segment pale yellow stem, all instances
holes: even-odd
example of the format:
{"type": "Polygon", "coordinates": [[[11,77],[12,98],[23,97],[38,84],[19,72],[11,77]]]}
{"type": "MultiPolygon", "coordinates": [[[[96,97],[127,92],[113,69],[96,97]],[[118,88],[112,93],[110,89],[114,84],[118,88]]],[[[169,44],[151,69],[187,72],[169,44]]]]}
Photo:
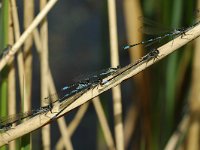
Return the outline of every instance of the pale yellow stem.
{"type": "MultiPolygon", "coordinates": [[[[48,70],[49,72],[48,63],[48,25],[47,20],[45,17],[42,22],[40,30],[41,44],[40,62],[41,81],[41,101],[48,93],[48,81],[46,77],[48,76],[48,70]]],[[[50,129],[50,125],[48,125],[42,128],[42,135],[43,149],[46,150],[50,150],[51,138],[50,129]]],[[[47,2],[47,0],[40,0],[40,8],[41,12],[45,7],[47,2]]],[[[45,105],[42,100],[41,103],[41,105],[43,106],[45,105]]]]}
{"type": "MultiPolygon", "coordinates": [[[[32,54],[31,50],[33,43],[32,35],[25,41],[24,46],[24,56],[25,73],[25,77],[27,77],[23,80],[27,79],[26,80],[24,84],[25,84],[26,94],[26,99],[24,101],[24,111],[27,111],[31,109],[31,100],[32,82],[32,54]]],[[[29,26],[30,25],[34,18],[34,0],[28,0],[30,1],[24,0],[24,29],[26,30],[29,26]]]]}
{"type": "Polygon", "coordinates": [[[92,101],[93,101],[94,106],[97,113],[98,118],[103,131],[104,136],[109,149],[110,150],[115,150],[114,141],[112,137],[111,131],[110,131],[108,123],[106,119],[106,118],[103,108],[101,104],[100,99],[99,97],[95,97],[92,101]]]}
{"type": "MultiPolygon", "coordinates": [[[[116,15],[116,4],[115,0],[108,0],[108,7],[109,25],[110,43],[110,47],[111,65],[113,67],[117,67],[119,64],[118,44],[117,26],[116,15]]],[[[114,120],[115,122],[114,126],[115,130],[115,134],[116,148],[118,150],[123,150],[124,148],[124,140],[123,131],[122,112],[121,93],[120,86],[118,86],[112,89],[113,101],[114,120]]]]}
{"type": "MultiPolygon", "coordinates": [[[[24,66],[23,55],[22,51],[19,51],[17,57],[18,67],[19,71],[17,72],[19,72],[19,76],[20,90],[21,100],[26,99],[26,93],[25,89],[26,89],[24,86],[25,81],[24,70],[24,66]]],[[[14,29],[15,37],[16,41],[19,40],[20,36],[20,31],[19,22],[17,9],[16,2],[15,0],[10,0],[11,4],[12,15],[13,19],[14,29]]],[[[12,50],[11,48],[10,52],[12,50]]]]}
{"type": "MultiPolygon", "coordinates": [[[[8,105],[9,103],[8,108],[8,114],[11,115],[16,114],[16,89],[15,91],[16,87],[16,77],[15,70],[16,72],[13,61],[12,59],[9,64],[8,81],[8,105]]],[[[12,25],[13,23],[11,12],[11,5],[10,1],[9,3],[9,28],[8,32],[9,32],[8,38],[8,42],[11,46],[14,42],[14,30],[12,25]]],[[[9,149],[11,150],[15,150],[16,145],[15,141],[12,141],[9,145],[9,149]]]]}

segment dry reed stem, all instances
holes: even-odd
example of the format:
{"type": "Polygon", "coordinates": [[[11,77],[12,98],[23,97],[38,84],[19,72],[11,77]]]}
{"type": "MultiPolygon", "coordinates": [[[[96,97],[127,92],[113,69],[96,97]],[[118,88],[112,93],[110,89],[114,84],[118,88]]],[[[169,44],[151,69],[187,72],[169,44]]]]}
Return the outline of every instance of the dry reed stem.
{"type": "Polygon", "coordinates": [[[200,39],[197,39],[195,42],[195,47],[193,63],[192,76],[191,93],[189,104],[191,115],[191,116],[188,135],[187,139],[187,149],[191,149],[195,150],[200,149],[199,141],[200,141],[199,133],[200,131],[200,123],[199,119],[200,115],[200,79],[199,80],[200,72],[200,61],[199,56],[200,58],[200,43],[199,45],[200,39]]]}
{"type": "MultiPolygon", "coordinates": [[[[84,105],[80,106],[80,107],[72,121],[70,123],[68,127],[68,133],[69,135],[67,136],[72,136],[75,130],[78,126],[80,123],[80,122],[85,114],[88,108],[89,104],[90,103],[85,103],[84,105]]],[[[55,150],[56,149],[63,149],[64,147],[64,142],[65,138],[60,138],[57,143],[56,146],[55,150]]]]}
{"type": "Polygon", "coordinates": [[[34,44],[35,42],[36,49],[39,55],[41,51],[41,40],[38,29],[36,27],[35,30],[33,32],[34,44]]]}
{"type": "Polygon", "coordinates": [[[94,105],[95,109],[96,110],[99,121],[102,128],[102,129],[105,139],[106,142],[109,150],[115,150],[114,141],[112,137],[111,131],[110,129],[107,121],[106,118],[103,108],[101,104],[100,99],[99,97],[95,97],[92,101],[94,105]]]}
{"type": "MultiPolygon", "coordinates": [[[[16,80],[15,75],[15,69],[13,63],[12,65],[8,65],[12,68],[9,70],[8,77],[8,105],[9,103],[8,108],[8,114],[11,115],[16,114],[16,91],[12,89],[15,89],[16,84],[14,83],[16,82],[15,78],[16,80]]],[[[16,145],[14,144],[16,144],[15,141],[11,142],[9,145],[9,149],[11,150],[15,150],[16,145]]]]}
{"type": "MultiPolygon", "coordinates": [[[[150,113],[149,107],[150,99],[149,92],[150,94],[149,87],[150,87],[149,80],[149,76],[148,72],[141,72],[141,73],[134,77],[133,79],[137,86],[137,97],[141,98],[139,103],[137,103],[137,99],[135,99],[136,103],[136,105],[140,104],[140,105],[136,107],[143,107],[140,109],[135,110],[135,105],[132,105],[128,108],[131,110],[127,112],[130,113],[134,113],[132,114],[127,114],[125,119],[124,128],[125,149],[128,146],[134,131],[135,130],[131,128],[134,128],[136,123],[137,115],[138,113],[135,111],[140,111],[143,124],[142,125],[141,129],[144,140],[145,144],[148,147],[150,143],[150,133],[151,129],[150,124],[152,124],[148,121],[150,121],[149,111],[150,113]],[[129,119],[132,115],[134,119],[129,119]]],[[[137,43],[141,41],[142,41],[142,32],[138,32],[140,31],[138,30],[142,25],[142,20],[137,19],[142,15],[141,4],[139,0],[127,0],[123,1],[123,8],[124,16],[125,20],[126,32],[128,43],[137,43]]],[[[129,50],[131,62],[133,62],[137,59],[142,56],[144,52],[143,49],[143,45],[139,45],[129,49],[129,50]]]]}
{"type": "MultiPolygon", "coordinates": [[[[8,108],[8,115],[16,114],[16,90],[13,89],[16,89],[16,80],[15,69],[14,64],[12,59],[9,64],[8,81],[8,105],[9,103],[8,108]]],[[[12,45],[14,42],[14,34],[13,36],[14,32],[13,25],[12,26],[13,22],[12,20],[11,9],[10,9],[11,7],[9,2],[9,26],[8,33],[9,31],[8,36],[8,43],[12,45]]],[[[11,141],[13,142],[9,143],[9,150],[15,150],[16,145],[15,141],[11,141]]]]}
{"type": "Polygon", "coordinates": [[[183,135],[184,134],[187,132],[189,123],[190,117],[187,113],[183,118],[180,124],[179,125],[177,130],[176,130],[168,141],[168,143],[166,145],[165,150],[175,150],[176,147],[178,142],[179,142],[180,139],[183,135]]]}
{"type": "MultiPolygon", "coordinates": [[[[24,93],[26,93],[25,89],[26,89],[24,86],[25,79],[24,72],[24,62],[23,55],[22,51],[19,51],[17,55],[18,69],[19,69],[18,73],[19,73],[20,92],[21,100],[25,99],[27,98],[23,96],[27,95],[24,93]]],[[[20,31],[19,22],[17,9],[16,2],[15,0],[10,0],[12,13],[13,24],[14,26],[15,40],[19,40],[20,36],[20,31]]]]}
{"type": "Polygon", "coordinates": [[[63,144],[64,142],[62,138],[60,138],[56,144],[57,145],[53,148],[56,150],[60,150],[64,149],[64,145],[63,144]]]}
{"type": "MultiPolygon", "coordinates": [[[[8,114],[11,115],[16,114],[16,91],[12,89],[15,89],[16,87],[16,83],[15,85],[16,80],[15,80],[16,78],[15,69],[13,64],[9,66],[11,67],[11,68],[8,75],[8,105],[9,103],[8,108],[8,114]]],[[[9,150],[15,150],[16,146],[15,143],[16,145],[15,141],[12,141],[9,145],[9,150]]]]}
{"type": "Polygon", "coordinates": [[[54,115],[49,113],[47,114],[39,115],[22,123],[22,124],[15,127],[16,128],[10,129],[11,130],[4,132],[6,133],[1,134],[0,145],[1,146],[8,143],[5,143],[11,141],[28,133],[30,133],[30,130],[35,130],[35,129],[40,127],[45,124],[50,120],[49,115],[53,116],[51,115],[54,115]]]}
{"type": "MultiPolygon", "coordinates": [[[[122,116],[122,110],[121,95],[120,84],[112,89],[113,103],[114,124],[115,132],[116,150],[123,150],[124,148],[124,141],[122,116]]],[[[117,26],[116,15],[116,4],[115,0],[108,0],[108,10],[109,26],[110,44],[110,48],[111,62],[111,66],[113,67],[117,67],[119,64],[118,44],[117,26]]]]}
{"type": "MultiPolygon", "coordinates": [[[[106,142],[110,150],[114,150],[114,141],[113,141],[111,133],[107,122],[106,119],[99,97],[97,97],[93,99],[93,103],[99,119],[100,123],[100,124],[102,127],[106,142]]],[[[86,111],[89,105],[89,103],[87,103],[82,106],[81,107],[77,113],[73,120],[70,124],[68,130],[68,136],[72,136],[73,133],[79,123],[86,111]]],[[[57,143],[56,149],[61,149],[63,148],[63,144],[65,141],[67,139],[65,138],[61,138],[57,143]],[[62,139],[66,139],[65,140],[64,140],[62,139]]],[[[58,122],[60,120],[59,118],[58,122]]]]}
{"type": "Polygon", "coordinates": [[[72,136],[78,126],[84,115],[88,109],[89,105],[89,103],[86,103],[80,107],[74,118],[70,123],[68,128],[70,136],[72,136]]]}
{"type": "MultiPolygon", "coordinates": [[[[46,80],[47,75],[48,77],[49,71],[48,54],[48,25],[46,17],[42,20],[40,30],[41,44],[42,48],[40,54],[40,66],[41,84],[41,105],[43,106],[45,105],[42,98],[44,98],[47,94],[48,96],[48,80],[46,80]]],[[[46,150],[50,150],[51,144],[51,138],[50,125],[48,125],[42,128],[42,139],[43,149],[46,150]]],[[[40,0],[40,12],[46,6],[47,0],[40,0]]]]}
{"type": "Polygon", "coordinates": [[[0,72],[3,69],[8,62],[11,57],[15,54],[25,41],[33,31],[47,14],[55,4],[58,0],[49,0],[49,1],[42,11],[38,14],[31,24],[27,29],[21,36],[13,46],[6,56],[1,59],[0,62],[0,72]]]}
{"type": "MultiPolygon", "coordinates": [[[[136,65],[134,64],[130,64],[122,68],[117,72],[110,76],[115,76],[115,77],[104,85],[99,85],[96,87],[87,91],[81,96],[78,98],[58,115],[58,118],[64,115],[68,112],[77,107],[85,103],[95,97],[117,85],[147,68],[153,64],[157,62],[184,45],[189,42],[200,36],[200,24],[199,24],[185,32],[185,35],[178,36],[178,37],[162,46],[158,48],[159,52],[158,58],[154,60],[154,59],[150,60],[148,63],[144,62],[140,63],[136,65]]],[[[14,128],[4,132],[4,133],[0,134],[0,146],[4,145],[13,140],[24,135],[33,131],[45,125],[46,124],[50,123],[50,118],[54,117],[57,114],[55,113],[48,112],[45,114],[38,115],[20,124],[14,128]]],[[[58,112],[60,104],[56,104],[53,108],[52,112],[58,112]]],[[[72,98],[69,98],[62,102],[63,103],[67,103],[65,102],[72,98]]]]}
{"type": "MultiPolygon", "coordinates": [[[[176,93],[178,94],[175,94],[179,96],[177,96],[178,98],[181,93],[182,95],[182,88],[184,83],[185,77],[187,73],[188,69],[189,68],[191,59],[192,51],[186,51],[186,53],[185,51],[181,57],[181,59],[179,63],[180,65],[181,63],[181,67],[177,68],[177,75],[178,75],[176,83],[176,91],[177,91],[176,93]]],[[[192,47],[192,45],[188,45],[184,48],[187,49],[191,49],[192,47]]]]}
{"type": "MultiPolygon", "coordinates": [[[[26,85],[24,86],[26,89],[26,98],[24,102],[24,111],[26,111],[30,110],[31,106],[31,100],[32,82],[32,54],[31,49],[33,45],[33,40],[32,35],[25,41],[24,46],[24,52],[25,56],[24,59],[25,72],[26,82],[25,80],[26,85]]],[[[30,25],[34,18],[34,0],[27,0],[29,1],[24,0],[24,28],[27,29],[29,25],[30,25]]]]}
{"type": "MultiPolygon", "coordinates": [[[[142,32],[138,32],[140,31],[138,30],[142,25],[142,21],[139,20],[138,17],[142,16],[142,12],[139,0],[124,0],[123,3],[123,9],[125,21],[125,27],[127,31],[126,32],[128,43],[137,43],[141,41],[142,41],[142,32]],[[134,12],[134,16],[133,14],[134,12]]],[[[139,45],[134,47],[129,50],[130,54],[131,61],[133,62],[137,59],[143,55],[143,50],[142,45],[139,45]]]]}
{"type": "MultiPolygon", "coordinates": [[[[187,140],[188,138],[187,143],[186,150],[199,150],[199,130],[200,132],[199,120],[195,119],[191,121],[190,119],[190,121],[189,130],[187,140]]],[[[191,119],[193,119],[192,117],[191,119]]]]}
{"type": "MultiPolygon", "coordinates": [[[[42,46],[40,38],[39,31],[38,32],[37,27],[33,32],[34,39],[36,47],[38,54],[42,53],[41,52],[41,48],[42,46]]],[[[65,147],[67,149],[73,146],[70,145],[72,145],[70,140],[68,141],[67,141],[64,139],[69,139],[69,136],[71,136],[67,134],[60,134],[63,136],[58,140],[62,142],[61,143],[59,146],[61,147],[62,145],[63,149],[65,147]],[[63,138],[64,140],[62,140],[63,138]],[[68,137],[65,137],[66,136],[68,137]]],[[[48,85],[49,93],[54,93],[56,90],[52,76],[49,66],[48,68],[48,85]]],[[[61,133],[64,132],[69,132],[70,135],[70,130],[71,129],[67,129],[65,124],[63,122],[65,121],[64,118],[62,118],[58,120],[59,128],[61,132],[61,133]]]]}
{"type": "MultiPolygon", "coordinates": [[[[191,90],[191,94],[189,100],[190,116],[190,122],[188,134],[187,140],[187,144],[186,149],[191,150],[189,149],[195,150],[199,150],[200,148],[200,143],[199,145],[200,137],[200,119],[199,121],[200,115],[200,78],[199,80],[200,72],[200,58],[199,60],[200,54],[200,39],[197,39],[195,42],[195,46],[193,62],[192,75],[191,90]]],[[[197,5],[197,9],[198,9],[200,5],[200,1],[198,1],[197,5]]]]}
{"type": "MultiPolygon", "coordinates": [[[[73,149],[72,144],[70,138],[71,137],[69,129],[68,129],[66,124],[65,121],[64,117],[63,117],[59,119],[58,118],[58,123],[59,127],[62,137],[61,139],[63,139],[62,142],[63,140],[63,145],[64,145],[66,149],[73,149]],[[66,134],[67,133],[69,134],[66,134]]],[[[48,72],[48,85],[49,93],[54,93],[56,91],[54,82],[52,76],[50,69],[48,72]]]]}
{"type": "Polygon", "coordinates": [[[139,111],[138,110],[137,106],[136,106],[132,104],[133,105],[129,107],[132,108],[128,110],[125,121],[124,122],[124,136],[125,148],[126,150],[128,146],[132,136],[134,132],[138,116],[139,111]]]}
{"type": "Polygon", "coordinates": [[[62,137],[66,137],[66,139],[63,139],[63,140],[65,144],[66,146],[67,144],[67,148],[65,149],[69,150],[73,150],[73,148],[72,143],[70,138],[72,137],[69,135],[69,131],[65,129],[67,129],[67,128],[64,118],[63,117],[58,120],[60,122],[58,124],[61,131],[61,133],[62,137]]]}

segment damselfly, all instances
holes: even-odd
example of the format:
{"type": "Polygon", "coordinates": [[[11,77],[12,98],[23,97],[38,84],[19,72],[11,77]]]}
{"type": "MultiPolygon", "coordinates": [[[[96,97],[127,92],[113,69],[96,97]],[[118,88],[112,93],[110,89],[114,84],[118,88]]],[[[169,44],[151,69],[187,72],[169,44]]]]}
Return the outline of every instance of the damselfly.
{"type": "Polygon", "coordinates": [[[185,30],[176,30],[170,33],[168,33],[164,35],[153,38],[148,40],[133,44],[129,45],[126,45],[122,48],[125,50],[126,50],[132,47],[142,44],[149,44],[154,42],[159,41],[167,37],[180,35],[185,33],[185,30]]]}
{"type": "Polygon", "coordinates": [[[31,118],[39,114],[45,113],[46,112],[50,110],[51,109],[47,106],[45,107],[41,107],[38,109],[31,110],[26,112],[21,112],[17,114],[6,116],[8,117],[1,117],[0,120],[0,130],[7,130],[11,128],[14,123],[17,123],[23,120],[23,119],[30,118],[31,118]]]}
{"type": "Polygon", "coordinates": [[[123,48],[125,50],[129,49],[130,48],[138,45],[143,44],[146,46],[149,46],[153,44],[153,43],[160,42],[160,41],[169,37],[173,37],[173,38],[180,35],[184,35],[186,30],[189,28],[178,28],[171,31],[169,29],[165,30],[167,29],[162,29],[164,31],[156,32],[157,31],[162,28],[156,23],[153,21],[152,21],[149,19],[142,17],[138,18],[141,20],[143,20],[144,24],[147,24],[148,26],[144,26],[146,27],[141,28],[143,33],[152,35],[158,33],[162,33],[162,35],[157,36],[153,38],[147,39],[149,40],[142,41],[138,43],[125,45],[123,48]],[[150,26],[148,25],[152,26],[153,27],[148,27],[150,26]]]}
{"type": "Polygon", "coordinates": [[[23,112],[16,114],[5,117],[1,117],[0,120],[0,129],[2,130],[6,130],[10,128],[11,128],[12,124],[22,120],[31,116],[32,115],[32,111],[28,111],[28,112],[21,113],[23,112]]]}
{"type": "Polygon", "coordinates": [[[151,51],[136,61],[135,63],[131,64],[130,64],[127,66],[118,70],[117,72],[113,74],[114,75],[108,78],[105,78],[103,81],[102,85],[108,85],[111,81],[115,80],[116,77],[124,73],[128,70],[138,65],[139,64],[148,63],[150,60],[158,58],[159,52],[159,50],[155,49],[151,49],[153,50],[149,50],[151,51]]]}
{"type": "Polygon", "coordinates": [[[117,71],[118,68],[107,68],[109,69],[104,69],[98,72],[94,73],[89,76],[88,76],[81,80],[73,84],[63,87],[60,92],[54,94],[44,99],[45,103],[50,102],[50,103],[54,103],[58,101],[60,101],[60,102],[65,99],[66,99],[75,94],[86,88],[87,88],[93,85],[100,84],[103,79],[117,71]]]}
{"type": "Polygon", "coordinates": [[[186,29],[175,29],[175,30],[166,34],[153,38],[152,38],[148,40],[133,44],[127,45],[124,46],[123,49],[126,50],[132,47],[142,44],[149,44],[150,45],[155,42],[158,42],[168,37],[172,37],[185,34],[186,29]]]}
{"type": "Polygon", "coordinates": [[[89,90],[97,86],[99,83],[95,82],[97,83],[88,83],[88,85],[83,87],[80,91],[78,91],[71,96],[65,101],[62,101],[60,106],[60,110],[52,119],[52,120],[56,118],[57,118],[57,116],[61,114],[68,106],[74,102],[81,96],[89,90]]]}
{"type": "Polygon", "coordinates": [[[156,60],[154,59],[158,58],[159,52],[157,49],[154,49],[152,50],[144,56],[143,57],[139,59],[139,63],[144,62],[148,63],[151,59],[152,59],[156,60]]]}

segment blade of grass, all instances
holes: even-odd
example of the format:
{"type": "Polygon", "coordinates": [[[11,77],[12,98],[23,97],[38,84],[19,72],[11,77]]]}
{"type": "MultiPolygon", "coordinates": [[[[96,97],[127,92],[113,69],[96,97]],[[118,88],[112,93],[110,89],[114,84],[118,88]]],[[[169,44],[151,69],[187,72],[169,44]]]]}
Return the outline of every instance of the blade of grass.
{"type": "MultiPolygon", "coordinates": [[[[172,132],[172,131],[174,124],[174,120],[175,106],[176,100],[175,102],[176,96],[177,72],[178,54],[179,53],[175,53],[169,57],[167,65],[166,74],[166,92],[165,115],[166,115],[165,122],[165,128],[161,131],[165,131],[162,133],[163,137],[162,143],[161,147],[163,147],[166,143],[172,132]]],[[[173,13],[172,22],[172,26],[174,27],[178,27],[180,24],[180,22],[182,14],[183,1],[179,0],[175,1],[173,1],[173,7],[172,11],[173,13]]],[[[170,9],[167,10],[171,11],[170,9]]],[[[169,18],[171,18],[170,15],[169,18]]]]}

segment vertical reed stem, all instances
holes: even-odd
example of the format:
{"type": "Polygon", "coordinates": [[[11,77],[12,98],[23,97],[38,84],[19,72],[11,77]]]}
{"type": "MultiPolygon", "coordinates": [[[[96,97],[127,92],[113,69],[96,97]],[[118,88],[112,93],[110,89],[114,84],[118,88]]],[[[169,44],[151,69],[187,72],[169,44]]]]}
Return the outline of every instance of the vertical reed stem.
{"type": "MultiPolygon", "coordinates": [[[[111,66],[113,67],[117,67],[119,64],[118,45],[117,25],[116,16],[116,4],[115,0],[108,0],[108,6],[109,24],[110,43],[111,62],[111,66]]],[[[114,110],[113,108],[114,113],[115,129],[116,150],[123,150],[124,148],[124,140],[123,131],[122,112],[121,93],[120,86],[116,86],[116,87],[112,89],[113,97],[113,104],[114,110]]]]}
{"type": "MultiPolygon", "coordinates": [[[[46,77],[48,76],[48,42],[48,25],[47,20],[45,17],[42,22],[40,31],[41,43],[42,47],[40,55],[41,69],[41,100],[48,95],[48,85],[46,77]]],[[[42,135],[43,149],[46,150],[50,150],[50,142],[51,144],[50,137],[50,125],[48,125],[42,128],[42,135]]],[[[47,0],[40,0],[40,10],[42,10],[45,6],[47,2],[47,0]]],[[[43,102],[41,102],[42,106],[44,105],[43,102]]]]}

